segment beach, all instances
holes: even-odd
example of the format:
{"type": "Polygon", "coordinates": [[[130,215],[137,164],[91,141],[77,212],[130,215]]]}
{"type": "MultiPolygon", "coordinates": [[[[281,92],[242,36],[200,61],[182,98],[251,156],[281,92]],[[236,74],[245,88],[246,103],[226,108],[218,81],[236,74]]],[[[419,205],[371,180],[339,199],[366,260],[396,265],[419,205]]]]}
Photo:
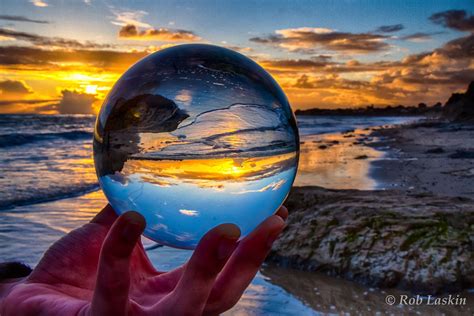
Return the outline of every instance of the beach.
{"type": "MultiPolygon", "coordinates": [[[[292,195],[304,194],[324,197],[337,196],[333,205],[340,206],[344,199],[362,199],[368,205],[372,205],[374,214],[380,206],[380,196],[395,203],[407,194],[417,194],[449,196],[451,200],[425,197],[426,204],[442,202],[453,205],[466,205],[458,210],[472,217],[473,210],[471,200],[474,194],[468,189],[473,177],[473,160],[469,153],[473,147],[470,126],[457,127],[414,123],[419,117],[386,117],[378,118],[344,117],[298,117],[301,139],[301,152],[299,170],[292,195]],[[463,200],[456,200],[459,192],[463,200]]],[[[42,136],[31,142],[23,135],[24,142],[8,148],[2,159],[1,195],[7,197],[1,206],[2,221],[0,225],[0,261],[18,260],[34,266],[48,246],[63,235],[86,222],[107,203],[97,185],[90,155],[91,118],[74,119],[68,118],[70,131],[47,131],[51,134],[60,133],[60,137],[42,136]],[[79,129],[82,134],[72,134],[79,129]]],[[[301,271],[279,267],[271,260],[262,269],[237,305],[227,314],[311,315],[321,313],[342,313],[357,310],[364,314],[383,313],[398,313],[401,307],[385,305],[384,299],[388,290],[365,284],[362,279],[354,278],[355,282],[342,279],[343,275],[301,271]]],[[[151,260],[159,270],[168,270],[185,262],[191,252],[165,247],[148,250],[151,260]]],[[[472,314],[474,297],[470,289],[461,289],[470,306],[442,308],[434,307],[405,307],[404,312],[416,312],[472,314]]],[[[292,209],[301,207],[290,195],[289,206],[291,224],[292,209]]],[[[145,247],[154,247],[151,241],[143,239],[145,247]]],[[[392,293],[409,293],[409,289],[403,289],[392,293]]],[[[23,134],[34,134],[29,130],[23,134]]]]}

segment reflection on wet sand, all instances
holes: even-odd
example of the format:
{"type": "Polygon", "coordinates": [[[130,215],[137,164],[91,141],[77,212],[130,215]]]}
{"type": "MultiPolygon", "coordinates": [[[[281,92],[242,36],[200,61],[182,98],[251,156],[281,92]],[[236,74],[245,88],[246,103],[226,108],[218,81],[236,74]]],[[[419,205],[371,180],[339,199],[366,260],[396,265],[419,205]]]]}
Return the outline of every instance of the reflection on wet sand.
{"type": "Polygon", "coordinates": [[[325,314],[329,313],[343,315],[349,314],[366,315],[397,315],[404,314],[415,315],[419,314],[424,315],[471,315],[474,310],[474,294],[466,292],[458,293],[462,297],[466,297],[466,306],[431,306],[424,304],[417,306],[389,305],[384,302],[387,295],[392,295],[398,298],[402,295],[414,296],[416,295],[393,289],[384,290],[365,287],[356,283],[314,272],[307,272],[270,266],[265,266],[261,272],[273,284],[280,286],[318,312],[325,314]]]}
{"type": "MultiPolygon", "coordinates": [[[[135,159],[127,160],[122,171],[122,175],[126,178],[137,174],[143,181],[162,186],[178,185],[183,182],[197,185],[199,187],[222,189],[230,183],[249,181],[254,181],[270,177],[286,170],[294,165],[297,154],[294,152],[284,154],[260,157],[238,158],[185,159],[181,160],[155,160],[135,159]]],[[[261,189],[274,189],[279,187],[282,183],[276,183],[273,186],[270,184],[261,189]]]]}
{"type": "Polygon", "coordinates": [[[314,185],[334,189],[346,189],[357,188],[363,190],[368,190],[375,189],[377,184],[370,176],[370,162],[380,158],[383,153],[373,148],[361,144],[359,140],[365,136],[366,131],[358,130],[351,133],[343,134],[331,134],[304,136],[301,141],[300,148],[301,152],[297,176],[295,182],[295,186],[301,186],[314,185]]]}

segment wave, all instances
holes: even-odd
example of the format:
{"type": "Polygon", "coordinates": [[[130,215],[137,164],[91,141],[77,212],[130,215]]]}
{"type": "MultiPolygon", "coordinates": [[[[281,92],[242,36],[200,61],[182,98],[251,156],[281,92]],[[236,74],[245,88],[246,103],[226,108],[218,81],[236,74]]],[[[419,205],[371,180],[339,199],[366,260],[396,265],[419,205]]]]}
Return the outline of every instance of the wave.
{"type": "Polygon", "coordinates": [[[30,192],[29,196],[17,197],[13,197],[12,199],[8,199],[8,198],[0,200],[0,210],[8,209],[19,206],[31,205],[35,204],[80,196],[97,190],[100,188],[98,183],[86,183],[81,185],[58,188],[50,187],[46,193],[44,190],[39,190],[35,192],[30,192]]]}
{"type": "Polygon", "coordinates": [[[94,133],[85,131],[66,131],[68,132],[46,133],[30,134],[16,133],[8,134],[4,135],[0,135],[0,148],[2,148],[14,146],[18,146],[30,143],[42,141],[58,139],[73,140],[79,140],[92,139],[94,133]]]}

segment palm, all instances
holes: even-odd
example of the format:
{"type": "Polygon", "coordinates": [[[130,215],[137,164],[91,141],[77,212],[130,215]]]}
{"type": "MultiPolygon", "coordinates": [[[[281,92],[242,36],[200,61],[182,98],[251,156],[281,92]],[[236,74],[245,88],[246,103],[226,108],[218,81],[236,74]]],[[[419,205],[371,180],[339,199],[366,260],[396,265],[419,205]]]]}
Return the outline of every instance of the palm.
{"type": "MultiPolygon", "coordinates": [[[[271,242],[282,229],[284,223],[274,216],[265,221],[257,230],[239,243],[233,237],[225,241],[231,249],[223,258],[212,254],[221,244],[219,228],[213,230],[204,237],[193,256],[187,264],[175,270],[163,273],[156,271],[149,260],[139,239],[143,226],[136,222],[135,232],[128,232],[128,240],[120,240],[120,235],[111,231],[121,231],[130,219],[118,220],[111,207],[107,207],[89,223],[73,231],[54,244],[46,253],[38,265],[25,282],[15,286],[8,296],[1,311],[30,315],[46,314],[51,315],[129,314],[152,315],[161,314],[172,315],[217,314],[230,308],[236,303],[252,279],[271,246],[271,242]],[[128,250],[126,246],[127,242],[131,245],[128,250]],[[236,277],[236,270],[240,275],[236,277]]],[[[280,209],[279,215],[286,218],[286,209],[280,209]]]]}

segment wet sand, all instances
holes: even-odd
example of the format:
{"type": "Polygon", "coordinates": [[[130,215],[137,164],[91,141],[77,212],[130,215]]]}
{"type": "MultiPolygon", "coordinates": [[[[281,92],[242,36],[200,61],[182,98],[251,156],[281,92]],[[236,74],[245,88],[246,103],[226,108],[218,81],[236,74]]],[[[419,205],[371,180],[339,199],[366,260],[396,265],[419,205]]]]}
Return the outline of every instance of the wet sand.
{"type": "Polygon", "coordinates": [[[460,297],[467,297],[467,302],[466,306],[432,306],[422,305],[418,306],[390,305],[385,303],[386,295],[393,295],[398,298],[402,295],[414,296],[411,293],[394,289],[381,289],[363,286],[357,283],[319,273],[308,272],[270,266],[267,266],[262,269],[262,274],[268,278],[269,282],[276,284],[292,294],[319,313],[326,314],[353,315],[467,315],[471,315],[474,311],[474,293],[470,293],[466,291],[459,293],[460,297]]]}
{"type": "Polygon", "coordinates": [[[397,128],[375,129],[372,135],[380,140],[369,145],[387,151],[386,159],[375,162],[371,175],[380,182],[380,186],[390,188],[421,193],[432,193],[441,195],[452,196],[474,197],[474,124],[460,124],[432,121],[428,121],[397,128]]]}
{"type": "Polygon", "coordinates": [[[359,130],[349,131],[351,132],[318,135],[304,136],[300,144],[300,159],[298,169],[298,173],[294,185],[297,186],[318,186],[333,189],[350,189],[357,188],[363,190],[373,190],[378,186],[377,182],[371,177],[371,162],[375,161],[383,157],[384,151],[366,145],[377,140],[377,138],[371,137],[369,129],[359,130]]]}

